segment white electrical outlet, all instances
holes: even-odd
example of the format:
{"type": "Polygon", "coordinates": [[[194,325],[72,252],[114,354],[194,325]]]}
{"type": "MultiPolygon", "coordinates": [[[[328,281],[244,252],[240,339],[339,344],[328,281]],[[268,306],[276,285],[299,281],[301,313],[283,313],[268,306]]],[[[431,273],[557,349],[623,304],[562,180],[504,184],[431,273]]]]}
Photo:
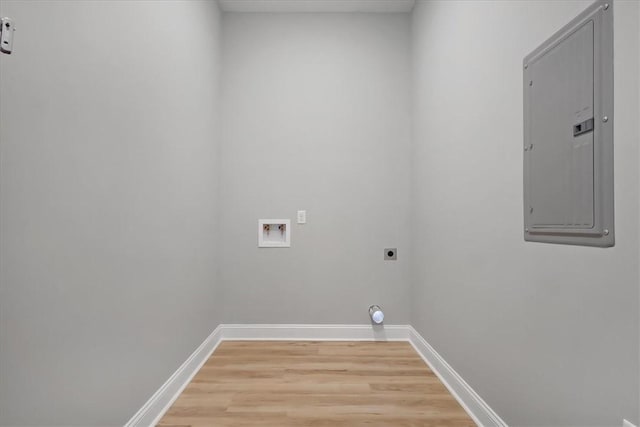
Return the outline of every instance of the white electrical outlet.
{"type": "Polygon", "coordinates": [[[306,217],[306,210],[301,210],[297,211],[297,223],[300,224],[304,224],[307,222],[306,217]]]}
{"type": "Polygon", "coordinates": [[[7,17],[3,17],[0,21],[0,52],[8,54],[12,54],[13,33],[15,30],[12,19],[7,17]]]}

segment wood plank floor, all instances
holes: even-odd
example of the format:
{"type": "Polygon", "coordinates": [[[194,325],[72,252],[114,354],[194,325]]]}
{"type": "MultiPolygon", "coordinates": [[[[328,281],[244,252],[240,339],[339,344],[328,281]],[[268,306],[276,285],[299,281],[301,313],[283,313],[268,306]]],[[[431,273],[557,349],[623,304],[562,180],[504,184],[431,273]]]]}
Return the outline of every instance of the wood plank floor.
{"type": "Polygon", "coordinates": [[[376,426],[471,427],[476,425],[409,344],[405,342],[344,342],[226,341],[220,345],[158,424],[163,427],[264,426],[376,426]]]}

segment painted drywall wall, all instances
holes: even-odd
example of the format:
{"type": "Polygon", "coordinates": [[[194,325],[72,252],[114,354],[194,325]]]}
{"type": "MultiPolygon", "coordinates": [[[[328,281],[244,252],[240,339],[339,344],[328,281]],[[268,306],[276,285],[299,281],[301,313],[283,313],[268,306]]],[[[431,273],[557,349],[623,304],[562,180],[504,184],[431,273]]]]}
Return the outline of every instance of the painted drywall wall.
{"type": "Polygon", "coordinates": [[[223,96],[221,164],[221,226],[225,323],[367,323],[369,304],[381,304],[389,323],[406,323],[409,319],[408,265],[409,145],[410,141],[409,14],[243,14],[225,13],[223,20],[223,96]],[[292,218],[291,249],[257,248],[257,223],[260,218],[292,218]],[[383,248],[398,247],[398,261],[383,261],[383,248]],[[308,210],[308,224],[296,225],[296,210],[308,210]]]}
{"type": "Polygon", "coordinates": [[[13,55],[0,55],[0,223],[1,243],[0,330],[0,425],[116,426],[125,423],[219,323],[217,307],[217,152],[216,97],[219,62],[219,13],[215,2],[1,1],[0,15],[15,18],[16,29],[13,55]]]}
{"type": "Polygon", "coordinates": [[[638,423],[638,179],[637,2],[615,2],[615,152],[616,248],[600,249],[523,242],[522,195],[522,58],[591,3],[587,1],[561,1],[475,2],[419,2],[413,12],[412,33],[414,64],[413,219],[412,324],[510,426],[620,426],[623,418],[638,423]]]}

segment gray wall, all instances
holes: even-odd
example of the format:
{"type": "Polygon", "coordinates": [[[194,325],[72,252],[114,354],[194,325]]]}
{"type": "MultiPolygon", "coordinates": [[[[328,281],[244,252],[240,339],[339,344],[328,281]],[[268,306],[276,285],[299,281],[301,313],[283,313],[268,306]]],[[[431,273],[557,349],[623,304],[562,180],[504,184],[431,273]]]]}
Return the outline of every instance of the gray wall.
{"type": "Polygon", "coordinates": [[[228,13],[223,18],[223,122],[221,192],[221,232],[223,249],[224,323],[367,323],[367,307],[374,302],[383,305],[389,323],[401,324],[409,321],[408,239],[410,108],[409,14],[238,14],[228,13]],[[291,249],[257,248],[257,219],[262,218],[292,218],[291,249]],[[384,247],[399,247],[399,259],[395,262],[383,262],[384,247]],[[298,209],[308,210],[308,224],[294,224],[298,209]]]}
{"type": "Polygon", "coordinates": [[[0,235],[0,425],[123,425],[219,323],[217,282],[217,133],[216,116],[219,14],[215,2],[1,1],[0,15],[14,17],[17,29],[13,55],[0,55],[0,235]],[[175,22],[177,31],[170,31],[169,22],[175,22]]]}
{"type": "Polygon", "coordinates": [[[639,179],[638,174],[638,2],[615,2],[615,138],[616,248],[605,249],[525,243],[522,236],[522,58],[587,6],[589,1],[547,2],[536,1],[496,2],[419,2],[413,14],[414,93],[413,202],[412,324],[511,426],[620,426],[624,417],[638,425],[638,282],[639,179]]]}

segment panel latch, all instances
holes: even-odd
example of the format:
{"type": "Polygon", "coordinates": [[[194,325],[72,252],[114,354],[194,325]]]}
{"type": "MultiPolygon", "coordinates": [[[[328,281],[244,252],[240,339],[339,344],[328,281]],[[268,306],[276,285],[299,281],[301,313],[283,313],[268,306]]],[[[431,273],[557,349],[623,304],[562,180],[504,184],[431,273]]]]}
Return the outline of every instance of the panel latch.
{"type": "Polygon", "coordinates": [[[574,125],[573,128],[573,135],[574,137],[593,131],[594,127],[594,120],[595,119],[591,118],[590,119],[574,125]]]}

